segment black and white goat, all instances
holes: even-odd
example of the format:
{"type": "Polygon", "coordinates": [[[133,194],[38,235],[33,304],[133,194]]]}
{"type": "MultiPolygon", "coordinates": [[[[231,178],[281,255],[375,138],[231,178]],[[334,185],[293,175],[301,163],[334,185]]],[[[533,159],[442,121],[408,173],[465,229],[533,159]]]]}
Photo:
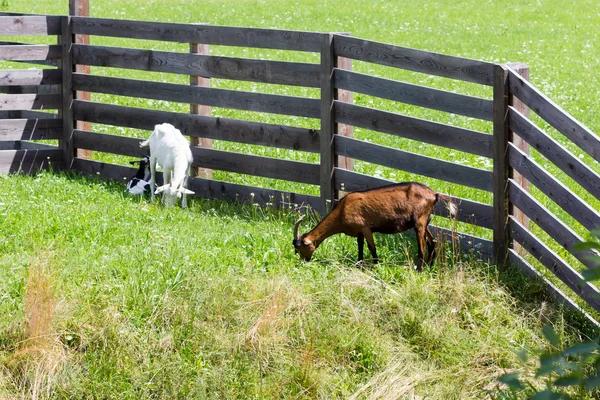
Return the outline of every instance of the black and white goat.
{"type": "Polygon", "coordinates": [[[133,165],[138,164],[139,166],[135,176],[130,179],[127,183],[126,187],[126,191],[134,195],[142,195],[150,193],[150,181],[151,177],[150,164],[149,165],[150,157],[146,155],[144,158],[138,161],[130,161],[130,164],[133,165]]]}
{"type": "Polygon", "coordinates": [[[151,198],[154,199],[154,195],[163,192],[163,202],[168,205],[173,205],[177,198],[182,197],[182,208],[187,207],[186,195],[195,193],[185,188],[187,179],[193,159],[189,144],[186,138],[172,124],[164,123],[156,126],[149,139],[140,143],[140,147],[150,146],[150,176],[151,198]],[[157,162],[162,167],[163,175],[164,185],[158,187],[154,191],[156,181],[155,176],[157,162]]]}

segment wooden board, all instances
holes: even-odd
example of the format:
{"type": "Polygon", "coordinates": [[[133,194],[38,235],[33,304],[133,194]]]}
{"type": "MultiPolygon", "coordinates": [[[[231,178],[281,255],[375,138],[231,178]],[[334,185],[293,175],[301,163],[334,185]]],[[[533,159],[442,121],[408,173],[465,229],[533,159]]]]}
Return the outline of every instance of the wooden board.
{"type": "MultiPolygon", "coordinates": [[[[336,189],[349,192],[366,190],[397,183],[396,182],[338,168],[336,168],[334,177],[335,181],[336,189]]],[[[453,202],[457,205],[458,211],[456,219],[459,221],[490,229],[492,226],[492,208],[490,205],[481,203],[466,199],[451,196],[453,202]]],[[[443,217],[448,217],[448,211],[443,202],[438,201],[434,208],[434,214],[443,217]]]]}
{"type": "Polygon", "coordinates": [[[514,168],[552,200],[590,231],[596,229],[600,229],[600,214],[581,199],[568,188],[538,165],[532,158],[526,155],[509,142],[509,150],[508,154],[509,158],[510,166],[514,168]]]}
{"type": "Polygon", "coordinates": [[[514,250],[509,248],[509,260],[510,264],[519,269],[523,274],[532,279],[537,279],[541,281],[545,284],[548,295],[558,303],[561,304],[570,309],[580,313],[596,328],[600,327],[600,324],[595,320],[572,300],[563,292],[545,277],[541,274],[514,250]]]}
{"type": "Polygon", "coordinates": [[[335,101],[335,121],[380,132],[454,149],[490,158],[492,157],[492,136],[478,132],[403,115],[335,101]]]}
{"type": "Polygon", "coordinates": [[[343,57],[394,67],[476,83],[491,86],[493,82],[493,68],[494,64],[419,50],[391,45],[347,36],[335,35],[334,41],[335,55],[339,57],[343,57]]]}
{"type": "Polygon", "coordinates": [[[336,154],[354,158],[375,164],[393,168],[478,189],[492,192],[492,172],[457,164],[396,149],[336,135],[334,139],[336,154]]]}
{"type": "Polygon", "coordinates": [[[582,282],[583,278],[581,274],[573,269],[567,264],[557,255],[537,238],[529,232],[510,216],[509,223],[511,237],[536,258],[564,283],[597,311],[600,311],[600,291],[592,284],[582,282]]]}
{"type": "Polygon", "coordinates": [[[485,262],[491,262],[492,258],[492,241],[474,236],[453,231],[448,229],[430,225],[429,228],[434,237],[445,242],[450,242],[454,250],[458,250],[462,254],[475,256],[476,258],[485,262]]]}
{"type": "Polygon", "coordinates": [[[4,94],[0,96],[0,110],[18,110],[41,109],[57,109],[61,107],[62,103],[62,95],[58,94],[4,94]]]}
{"type": "Polygon", "coordinates": [[[62,154],[60,149],[52,150],[45,149],[43,150],[0,150],[0,174],[13,173],[17,173],[32,174],[37,172],[41,169],[48,169],[50,165],[55,169],[62,169],[62,154]]]}
{"type": "Polygon", "coordinates": [[[0,123],[0,140],[31,140],[54,139],[58,139],[62,137],[62,121],[58,119],[39,120],[31,119],[10,119],[4,120],[0,123]]]}
{"type": "Polygon", "coordinates": [[[79,130],[74,130],[74,134],[73,139],[75,148],[109,153],[141,158],[149,154],[149,150],[147,147],[141,148],[140,144],[143,139],[91,132],[79,130]]]}
{"type": "Polygon", "coordinates": [[[200,43],[212,45],[264,48],[301,51],[320,52],[323,34],[310,32],[268,29],[247,28],[189,24],[182,24],[94,18],[74,17],[73,27],[74,33],[104,36],[129,38],[186,43],[200,43]]]}
{"type": "Polygon", "coordinates": [[[111,67],[142,70],[200,76],[208,78],[216,78],[297,86],[319,87],[319,65],[306,63],[273,61],[213,56],[198,54],[191,54],[101,46],[79,45],[73,45],[73,55],[75,63],[85,65],[111,67]]]}
{"type": "Polygon", "coordinates": [[[513,70],[509,70],[509,85],[511,93],[524,103],[553,127],[593,157],[596,161],[600,162],[600,137],[586,127],[540,92],[526,80],[513,70]]]}
{"type": "MultiPolygon", "coordinates": [[[[252,202],[264,206],[271,205],[283,208],[289,208],[301,205],[307,205],[315,208],[318,206],[319,198],[315,196],[295,193],[284,192],[271,189],[267,189],[199,178],[192,178],[188,180],[188,188],[195,192],[195,196],[222,200],[252,202]]],[[[136,174],[137,168],[133,168],[83,159],[75,158],[73,167],[84,174],[118,181],[124,184],[129,179],[136,174]]],[[[290,239],[292,234],[290,230],[290,239]]]]}
{"type": "Polygon", "coordinates": [[[534,147],[538,151],[552,162],[594,196],[600,199],[600,175],[567,150],[514,108],[510,106],[509,113],[509,128],[534,147]]]}
{"type": "Polygon", "coordinates": [[[513,180],[509,180],[509,198],[512,203],[558,243],[567,250],[586,266],[590,267],[594,264],[588,258],[595,256],[591,251],[579,252],[574,252],[574,246],[582,242],[584,240],[569,227],[555,216],[532,196],[513,180]]]}
{"type": "Polygon", "coordinates": [[[43,16],[0,16],[0,36],[32,36],[36,35],[40,36],[53,35],[59,35],[61,28],[59,16],[43,16]]]}
{"type": "Polygon", "coordinates": [[[474,97],[412,84],[344,70],[336,69],[334,73],[334,86],[338,88],[400,102],[418,106],[490,121],[492,120],[492,100],[474,97]]]}
{"type": "Polygon", "coordinates": [[[194,159],[193,166],[264,177],[315,185],[319,185],[319,165],[301,162],[236,153],[212,149],[193,147],[192,152],[194,159]]]}
{"type": "Polygon", "coordinates": [[[57,69],[32,69],[28,70],[0,70],[0,86],[11,86],[34,85],[57,85],[61,84],[61,71],[57,69]]]}
{"type": "Polygon", "coordinates": [[[319,153],[319,132],[309,129],[228,119],[152,110],[83,101],[74,101],[74,107],[75,119],[97,123],[141,129],[153,130],[155,125],[168,121],[182,131],[185,135],[237,142],[319,153]]]}
{"type": "Polygon", "coordinates": [[[28,110],[18,110],[4,111],[0,110],[0,120],[11,119],[36,119],[40,120],[55,119],[60,119],[59,114],[40,111],[28,110]]]}
{"type": "Polygon", "coordinates": [[[75,73],[73,77],[73,89],[76,90],[169,101],[193,104],[197,104],[259,112],[263,112],[314,118],[319,118],[319,100],[315,99],[231,90],[176,84],[126,79],[87,75],[75,73]]]}
{"type": "Polygon", "coordinates": [[[61,49],[59,45],[29,45],[25,44],[23,45],[0,45],[0,60],[7,61],[28,61],[55,60],[59,59],[61,56],[61,49]]]}

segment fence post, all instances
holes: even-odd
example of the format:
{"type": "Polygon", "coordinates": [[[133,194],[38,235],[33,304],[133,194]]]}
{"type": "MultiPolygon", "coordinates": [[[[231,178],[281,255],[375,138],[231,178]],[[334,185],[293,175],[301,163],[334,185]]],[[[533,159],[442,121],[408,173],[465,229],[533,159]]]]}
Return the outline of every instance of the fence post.
{"type": "Polygon", "coordinates": [[[74,39],[72,31],[72,24],[71,17],[61,17],[61,33],[60,40],[62,55],[60,65],[62,72],[62,93],[63,99],[60,113],[63,123],[63,138],[59,143],[63,153],[63,159],[66,169],[71,169],[75,153],[73,139],[73,131],[74,125],[72,104],[73,106],[72,75],[73,71],[72,54],[71,48],[74,39]]]}
{"type": "Polygon", "coordinates": [[[506,67],[502,65],[494,65],[493,105],[493,198],[493,255],[495,264],[499,266],[504,265],[508,257],[509,241],[509,234],[507,229],[508,213],[508,197],[507,188],[509,173],[509,167],[507,154],[509,133],[508,126],[508,75],[506,67]]]}
{"type": "Polygon", "coordinates": [[[336,129],[334,118],[334,106],[335,94],[333,82],[333,73],[336,63],[336,59],[333,46],[333,34],[324,34],[321,52],[321,69],[320,73],[321,99],[320,113],[321,117],[320,142],[320,194],[321,202],[319,211],[324,217],[331,208],[335,197],[334,170],[336,162],[334,148],[334,137],[336,129]]]}
{"type": "MultiPolygon", "coordinates": [[[[530,147],[528,143],[511,131],[509,134],[509,140],[518,148],[526,154],[530,155],[530,147]]],[[[525,104],[513,96],[510,92],[508,102],[512,106],[524,116],[528,119],[530,114],[529,109],[525,104]]],[[[509,213],[522,225],[527,228],[529,228],[530,219],[519,209],[509,205],[509,213]]],[[[520,174],[511,168],[509,172],[511,178],[526,191],[530,192],[530,183],[520,174]]],[[[507,65],[521,75],[524,79],[529,81],[530,73],[528,66],[522,63],[510,63],[507,65]]],[[[513,241],[511,246],[521,255],[527,254],[517,242],[513,241]]]]}
{"type": "MultiPolygon", "coordinates": [[[[341,89],[336,89],[336,93],[335,97],[340,101],[347,103],[353,103],[353,92],[341,89]]],[[[351,138],[353,137],[353,126],[340,123],[336,123],[337,134],[351,138]]],[[[338,166],[347,170],[353,170],[353,159],[343,156],[337,156],[337,166],[338,166]]],[[[338,69],[342,69],[350,71],[352,70],[352,58],[337,57],[336,60],[338,69]]],[[[341,35],[350,36],[350,33],[338,33],[341,35]]]]}
{"type": "MultiPolygon", "coordinates": [[[[69,0],[69,14],[72,16],[89,16],[89,0],[69,0]]],[[[92,126],[89,122],[81,121],[75,121],[75,129],[90,131],[92,126]]],[[[73,43],[80,44],[90,44],[90,40],[88,35],[81,35],[76,35],[73,43]]],[[[91,98],[90,92],[86,92],[76,91],[74,98],[78,100],[85,100],[89,101],[91,98]]],[[[90,74],[90,67],[83,65],[75,65],[75,72],[85,74],[90,74]]],[[[77,149],[77,157],[88,158],[91,156],[91,151],[83,149],[77,149]]]]}
{"type": "MultiPolygon", "coordinates": [[[[209,106],[194,104],[190,104],[190,114],[206,116],[211,116],[211,107],[209,106]]],[[[210,49],[208,44],[204,44],[190,43],[190,53],[195,54],[201,54],[206,55],[210,54],[210,49]]],[[[194,146],[206,148],[212,148],[212,139],[196,137],[190,137],[191,145],[194,146]]],[[[195,176],[207,179],[212,179],[212,170],[203,168],[196,168],[194,166],[191,170],[191,176],[195,176]]],[[[195,76],[190,76],[190,85],[209,87],[210,85],[210,79],[205,77],[195,76]]]]}

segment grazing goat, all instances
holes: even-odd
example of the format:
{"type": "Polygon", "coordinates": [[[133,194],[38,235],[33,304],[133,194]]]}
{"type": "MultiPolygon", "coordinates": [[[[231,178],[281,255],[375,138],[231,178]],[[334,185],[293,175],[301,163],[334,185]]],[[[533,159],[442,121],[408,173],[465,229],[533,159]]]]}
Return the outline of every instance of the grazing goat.
{"type": "Polygon", "coordinates": [[[326,238],[339,233],[344,233],[353,237],[357,237],[358,245],[358,261],[363,261],[363,250],[365,238],[375,263],[379,262],[373,237],[373,232],[390,234],[399,233],[414,227],[417,236],[418,252],[417,270],[422,271],[426,243],[428,252],[427,263],[431,264],[435,255],[435,245],[433,237],[428,227],[434,206],[438,199],[442,199],[447,205],[453,217],[456,212],[456,205],[452,203],[450,197],[436,192],[422,184],[413,182],[395,184],[370,190],[349,193],[336,204],[332,211],[313,229],[307,233],[298,236],[298,230],[302,217],[294,226],[294,248],[306,261],[310,260],[315,250],[326,238]]]}
{"type": "Polygon", "coordinates": [[[195,193],[185,188],[187,178],[193,158],[188,142],[178,129],[168,123],[164,123],[156,126],[149,139],[140,143],[140,147],[150,146],[150,167],[151,175],[150,179],[151,195],[151,199],[154,200],[154,194],[163,193],[163,201],[168,205],[173,205],[177,199],[183,195],[182,204],[183,208],[187,207],[186,195],[195,193]],[[156,165],[158,163],[162,167],[164,184],[154,190],[155,185],[156,165]]]}

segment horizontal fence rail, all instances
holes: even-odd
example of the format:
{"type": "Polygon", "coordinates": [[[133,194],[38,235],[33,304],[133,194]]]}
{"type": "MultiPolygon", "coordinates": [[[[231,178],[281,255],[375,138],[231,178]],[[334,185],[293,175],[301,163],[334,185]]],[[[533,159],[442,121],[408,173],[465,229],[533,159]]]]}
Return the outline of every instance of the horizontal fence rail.
{"type": "Polygon", "coordinates": [[[334,35],[334,48],[337,56],[403,69],[451,78],[491,86],[493,82],[493,63],[484,62],[439,54],[381,43],[340,35],[334,35]]]}
{"type": "Polygon", "coordinates": [[[131,96],[159,100],[207,105],[218,107],[230,108],[248,111],[272,113],[312,118],[319,118],[319,99],[314,99],[222,89],[218,89],[196,86],[107,77],[80,74],[73,73],[73,89],[76,90],[125,96],[131,96]]]}
{"type": "Polygon", "coordinates": [[[150,22],[126,20],[118,20],[82,17],[73,17],[73,33],[81,34],[175,42],[186,43],[199,43],[213,45],[264,48],[313,52],[320,52],[323,34],[297,31],[284,31],[272,29],[262,29],[183,24],[150,22]]]}
{"type": "Polygon", "coordinates": [[[0,16],[0,36],[36,36],[59,35],[61,32],[61,16],[0,16]]]}
{"type": "Polygon", "coordinates": [[[334,76],[334,84],[336,88],[342,89],[418,106],[475,118],[492,121],[492,101],[485,99],[450,92],[363,74],[339,69],[335,69],[334,76]]]}
{"type": "Polygon", "coordinates": [[[76,100],[73,107],[75,119],[79,120],[110,125],[150,130],[157,124],[169,121],[187,135],[194,137],[202,137],[242,143],[276,147],[317,153],[319,149],[319,133],[315,130],[278,125],[203,116],[105,104],[76,100]]]}
{"type": "Polygon", "coordinates": [[[149,71],[201,76],[207,78],[215,78],[285,85],[302,86],[319,88],[319,64],[274,61],[212,56],[197,54],[190,54],[159,51],[85,45],[73,45],[73,51],[74,63],[84,65],[143,70],[149,71]]]}

